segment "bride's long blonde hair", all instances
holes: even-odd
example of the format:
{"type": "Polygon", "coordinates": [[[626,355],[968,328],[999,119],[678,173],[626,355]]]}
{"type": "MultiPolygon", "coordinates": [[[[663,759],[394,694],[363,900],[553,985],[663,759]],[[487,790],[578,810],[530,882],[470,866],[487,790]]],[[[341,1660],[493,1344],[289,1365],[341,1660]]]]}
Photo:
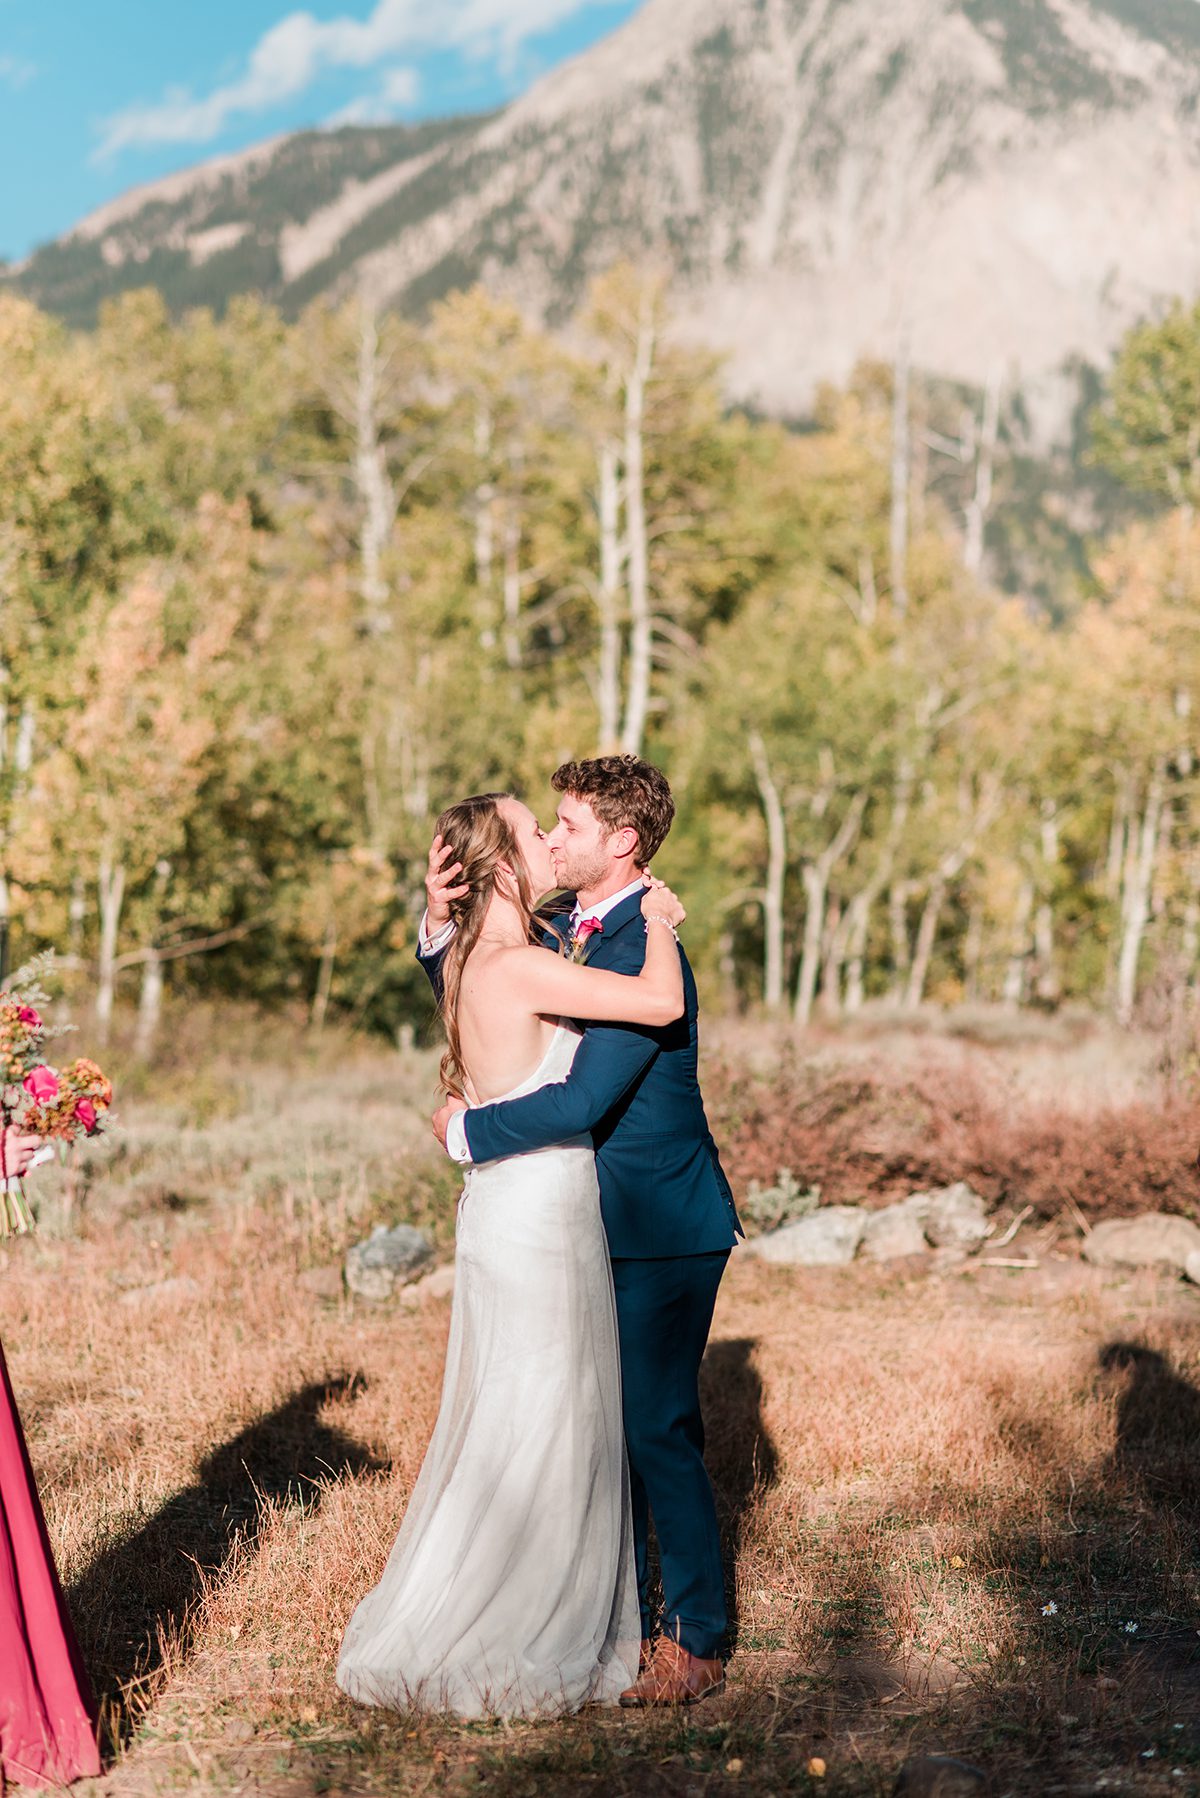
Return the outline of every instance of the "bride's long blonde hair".
{"type": "Polygon", "coordinates": [[[440,1066],[440,1080],[445,1092],[465,1098],[465,1078],[457,1014],[463,968],[478,940],[492,897],[498,890],[517,905],[531,943],[538,939],[533,927],[533,902],[527,869],[513,828],[500,809],[501,802],[512,796],[504,793],[488,793],[467,798],[443,811],[435,828],[452,850],[446,865],[463,864],[455,883],[469,887],[464,897],[450,902],[450,915],[457,928],[441,966],[441,1009],[448,1045],[440,1066]]]}

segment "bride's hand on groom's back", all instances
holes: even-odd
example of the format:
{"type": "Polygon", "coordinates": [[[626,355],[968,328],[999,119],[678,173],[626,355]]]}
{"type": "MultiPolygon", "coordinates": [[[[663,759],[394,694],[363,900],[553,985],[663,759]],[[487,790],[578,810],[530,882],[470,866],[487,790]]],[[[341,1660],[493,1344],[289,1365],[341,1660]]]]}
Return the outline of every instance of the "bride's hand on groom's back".
{"type": "Polygon", "coordinates": [[[447,1147],[447,1133],[450,1120],[454,1115],[467,1109],[465,1102],[457,1095],[449,1095],[444,1103],[433,1116],[432,1121],[433,1134],[444,1151],[447,1147]]]}
{"type": "Polygon", "coordinates": [[[686,917],[686,910],[676,894],[663,882],[647,872],[644,877],[648,889],[642,899],[641,910],[644,918],[658,917],[666,920],[676,930],[686,917]]]}

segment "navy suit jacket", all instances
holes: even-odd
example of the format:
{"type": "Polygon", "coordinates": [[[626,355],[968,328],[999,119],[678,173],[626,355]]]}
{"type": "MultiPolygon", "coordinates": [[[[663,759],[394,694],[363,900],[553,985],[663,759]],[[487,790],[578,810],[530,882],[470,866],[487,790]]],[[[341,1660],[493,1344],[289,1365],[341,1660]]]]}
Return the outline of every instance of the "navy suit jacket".
{"type": "MultiPolygon", "coordinates": [[[[685,1256],[730,1249],[741,1230],[733,1200],[707,1120],[698,1083],[698,996],[693,974],[681,947],[686,1013],[666,1028],[587,1023],[569,1077],[520,1098],[471,1109],[467,1122],[468,1147],[476,1164],[526,1152],[590,1133],[596,1152],[602,1213],[612,1258],[642,1259],[685,1256]]],[[[589,943],[588,964],[627,974],[639,973],[646,951],[640,896],[634,894],[611,911],[589,943]]],[[[437,991],[440,987],[441,954],[420,959],[437,991]]]]}

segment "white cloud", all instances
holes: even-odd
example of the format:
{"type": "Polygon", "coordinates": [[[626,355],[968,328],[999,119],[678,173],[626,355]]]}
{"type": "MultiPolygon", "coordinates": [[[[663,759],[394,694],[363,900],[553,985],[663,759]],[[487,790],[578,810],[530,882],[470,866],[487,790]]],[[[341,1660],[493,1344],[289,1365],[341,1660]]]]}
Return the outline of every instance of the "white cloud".
{"type": "Polygon", "coordinates": [[[398,65],[385,70],[376,91],[355,98],[329,116],[324,122],[324,128],[333,129],[345,125],[364,125],[388,123],[416,100],[419,90],[419,77],[416,69],[408,65],[398,65]]]}
{"type": "Polygon", "coordinates": [[[14,91],[23,87],[34,78],[37,71],[33,63],[8,54],[0,54],[0,84],[14,91]]]}
{"type": "MultiPolygon", "coordinates": [[[[495,56],[508,63],[522,43],[584,8],[592,0],[378,0],[363,20],[342,15],[322,22],[306,11],[292,12],[266,31],[251,51],[244,69],[235,79],[199,97],[182,87],[170,87],[157,102],[134,104],[104,120],[94,160],[105,160],[130,147],[170,143],[204,144],[216,139],[234,118],[262,113],[305,92],[326,70],[371,68],[394,56],[422,50],[456,49],[474,56],[495,56]]],[[[385,74],[383,92],[391,75],[403,83],[410,72],[396,67],[385,74]]],[[[362,103],[379,105],[379,92],[362,103]]],[[[406,103],[393,97],[392,106],[406,103]]]]}

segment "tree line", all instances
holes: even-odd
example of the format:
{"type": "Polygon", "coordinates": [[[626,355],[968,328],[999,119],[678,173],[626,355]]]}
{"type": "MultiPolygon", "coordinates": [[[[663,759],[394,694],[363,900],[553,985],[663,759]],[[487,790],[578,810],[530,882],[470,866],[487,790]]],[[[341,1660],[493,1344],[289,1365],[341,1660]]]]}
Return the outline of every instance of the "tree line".
{"type": "Polygon", "coordinates": [[[304,1006],[314,1028],[330,1017],[393,1032],[429,1015],[412,957],[424,854],[438,809],[469,791],[510,785],[548,812],[547,774],[562,758],[616,748],[648,754],[668,770],[680,809],[662,866],[689,897],[689,943],[725,1001],[796,1016],[969,999],[1019,1005],[1086,1000],[1129,1022],[1150,991],[1191,991],[1200,961],[1200,844],[1193,707],[1200,694],[1200,310],[1177,306],[1121,345],[1091,432],[1093,460],[1147,500],[1142,518],[1096,537],[1084,576],[1065,570],[1053,613],[989,588],[984,547],[1003,436],[995,381],[952,419],[906,366],[862,366],[845,390],[825,389],[803,430],[726,409],[714,359],[681,346],[663,282],[625,266],[599,280],[568,339],[552,338],[479,289],[450,297],[418,325],[357,299],[314,306],[295,324],[253,299],[174,320],[152,289],[111,302],[92,333],[72,333],[21,298],[0,298],[0,967],[51,946],[92,990],[103,1030],[119,994],[136,997],[140,1047],[152,1048],[166,986],[304,1006]],[[956,485],[931,478],[930,460],[954,452],[956,485]]]}

